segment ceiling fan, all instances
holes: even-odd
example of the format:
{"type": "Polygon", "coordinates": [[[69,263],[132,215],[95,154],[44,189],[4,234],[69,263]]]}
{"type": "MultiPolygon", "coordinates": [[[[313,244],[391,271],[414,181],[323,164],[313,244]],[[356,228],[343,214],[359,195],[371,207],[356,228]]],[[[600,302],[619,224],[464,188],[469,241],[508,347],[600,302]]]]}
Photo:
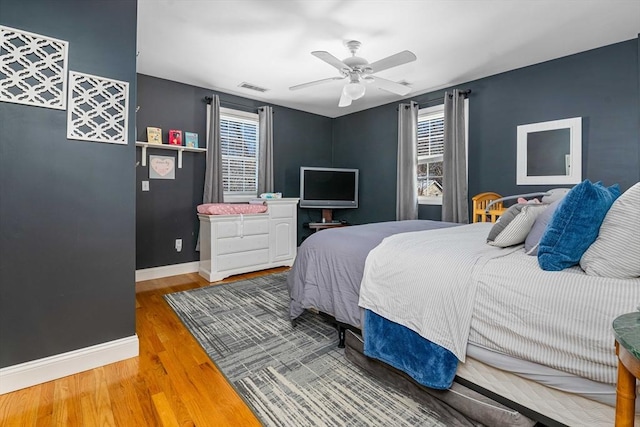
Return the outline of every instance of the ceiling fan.
{"type": "Polygon", "coordinates": [[[290,87],[290,90],[296,90],[336,80],[350,79],[343,88],[339,103],[340,108],[351,105],[352,101],[360,98],[365,95],[366,88],[365,84],[371,84],[379,88],[398,95],[406,95],[412,90],[408,86],[375,76],[374,73],[411,62],[417,59],[414,53],[407,50],[400,52],[369,64],[366,59],[356,56],[356,52],[361,45],[359,41],[352,40],[345,43],[352,55],[342,61],[325,51],[314,51],[310,53],[339,70],[340,76],[318,80],[290,87]]]}

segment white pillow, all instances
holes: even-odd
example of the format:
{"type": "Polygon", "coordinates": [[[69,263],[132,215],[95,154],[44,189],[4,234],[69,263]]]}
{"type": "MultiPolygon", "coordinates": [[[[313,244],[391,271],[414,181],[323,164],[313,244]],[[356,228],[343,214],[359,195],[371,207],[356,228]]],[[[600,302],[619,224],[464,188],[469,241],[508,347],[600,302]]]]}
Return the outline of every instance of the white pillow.
{"type": "Polygon", "coordinates": [[[613,204],[602,222],[597,239],[587,250],[581,258],[580,265],[587,275],[606,277],[621,278],[631,278],[640,277],[640,183],[637,183],[620,196],[613,204]]]}
{"type": "Polygon", "coordinates": [[[536,219],[547,207],[547,205],[541,204],[517,204],[512,206],[500,217],[492,228],[487,239],[487,243],[493,246],[502,247],[506,247],[524,243],[524,242],[532,227],[536,219]]]}

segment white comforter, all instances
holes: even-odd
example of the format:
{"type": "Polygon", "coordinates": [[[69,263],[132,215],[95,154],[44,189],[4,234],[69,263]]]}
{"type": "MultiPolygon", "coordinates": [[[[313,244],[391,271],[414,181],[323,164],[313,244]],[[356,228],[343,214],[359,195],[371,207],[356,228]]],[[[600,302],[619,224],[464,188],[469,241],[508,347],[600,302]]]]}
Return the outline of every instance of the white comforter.
{"type": "Polygon", "coordinates": [[[535,257],[525,255],[522,246],[502,249],[486,245],[486,238],[492,224],[473,224],[455,228],[403,234],[385,239],[367,258],[360,294],[360,305],[415,331],[425,338],[450,350],[463,362],[468,341],[487,348],[597,381],[612,384],[616,382],[616,360],[611,323],[617,316],[634,310],[640,301],[640,279],[616,279],[587,276],[578,266],[558,273],[540,270],[535,257]]]}
{"type": "Polygon", "coordinates": [[[383,240],[367,257],[360,292],[359,305],[418,333],[423,337],[451,351],[464,363],[477,286],[475,278],[481,271],[484,264],[492,258],[503,256],[519,248],[500,249],[486,244],[486,237],[493,224],[481,223],[440,230],[423,231],[391,236],[383,240]]]}

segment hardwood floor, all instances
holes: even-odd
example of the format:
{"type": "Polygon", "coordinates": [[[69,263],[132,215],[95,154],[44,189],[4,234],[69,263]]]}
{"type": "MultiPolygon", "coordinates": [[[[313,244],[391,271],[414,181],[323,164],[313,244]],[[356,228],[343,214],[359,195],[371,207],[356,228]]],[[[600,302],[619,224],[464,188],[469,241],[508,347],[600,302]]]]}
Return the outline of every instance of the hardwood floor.
{"type": "MultiPolygon", "coordinates": [[[[138,357],[105,366],[0,396],[0,425],[4,427],[25,426],[260,426],[260,423],[162,298],[164,294],[211,285],[195,273],[141,282],[136,283],[136,328],[140,344],[138,357]]],[[[218,283],[224,283],[284,270],[288,268],[277,268],[272,270],[235,276],[218,283]]]]}

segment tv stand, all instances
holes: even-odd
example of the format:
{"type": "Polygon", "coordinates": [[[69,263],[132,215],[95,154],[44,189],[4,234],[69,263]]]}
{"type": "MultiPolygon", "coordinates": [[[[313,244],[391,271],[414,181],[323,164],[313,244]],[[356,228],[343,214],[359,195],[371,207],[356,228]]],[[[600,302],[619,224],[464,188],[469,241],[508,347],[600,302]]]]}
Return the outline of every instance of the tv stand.
{"type": "Polygon", "coordinates": [[[323,222],[313,223],[313,222],[308,224],[309,228],[315,231],[332,228],[336,228],[348,226],[350,225],[346,223],[336,222],[329,222],[321,223],[323,222]]]}
{"type": "Polygon", "coordinates": [[[322,222],[325,223],[331,223],[333,219],[332,216],[333,209],[322,209],[322,222]]]}

